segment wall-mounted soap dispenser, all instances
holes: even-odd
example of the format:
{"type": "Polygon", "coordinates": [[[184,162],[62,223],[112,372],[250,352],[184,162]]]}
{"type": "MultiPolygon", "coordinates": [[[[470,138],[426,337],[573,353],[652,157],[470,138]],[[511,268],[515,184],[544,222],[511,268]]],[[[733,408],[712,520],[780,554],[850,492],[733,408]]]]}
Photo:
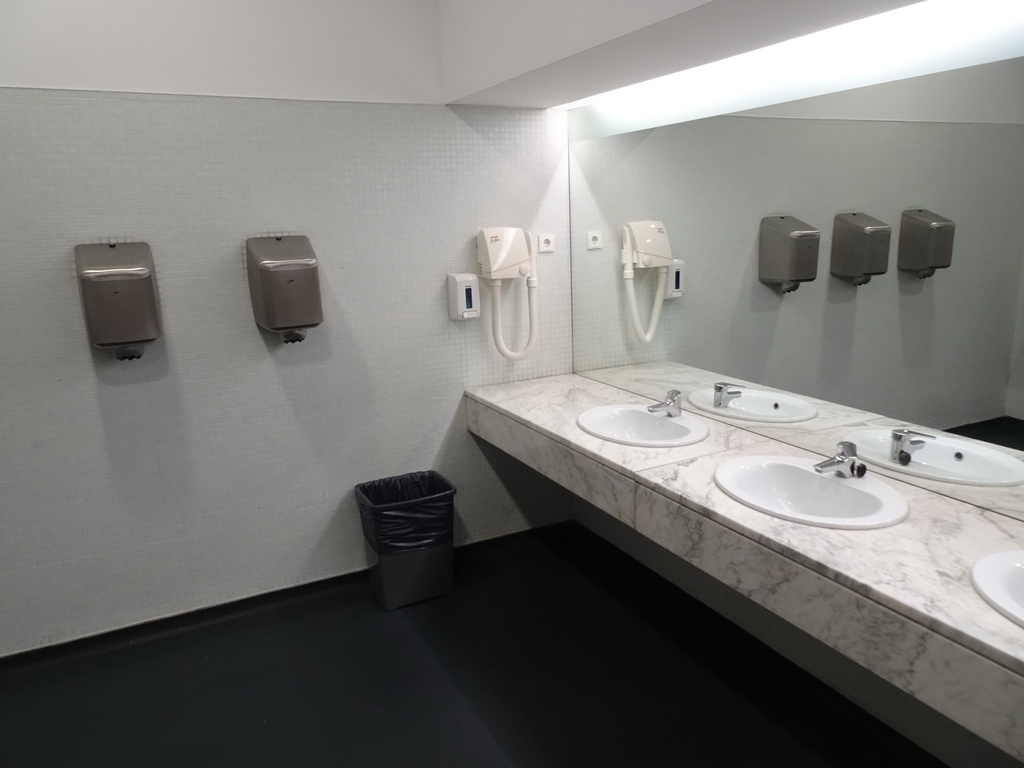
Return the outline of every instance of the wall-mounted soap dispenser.
{"type": "Polygon", "coordinates": [[[144,345],[160,337],[161,332],[155,285],[154,265],[150,246],[143,242],[83,244],[75,247],[76,268],[89,340],[95,347],[112,349],[118,360],[130,360],[142,357],[144,345]]]}
{"type": "Polygon", "coordinates": [[[449,273],[446,280],[450,319],[454,321],[463,321],[480,317],[479,284],[477,275],[470,273],[449,273]]]}
{"type": "Polygon", "coordinates": [[[246,259],[250,291],[255,321],[262,328],[279,334],[285,343],[300,342],[306,337],[306,329],[322,324],[323,315],[318,272],[318,261],[308,238],[304,236],[267,236],[247,239],[246,244],[246,259]]]}
{"type": "Polygon", "coordinates": [[[793,216],[777,215],[761,219],[759,242],[759,281],[783,293],[795,291],[801,282],[813,281],[816,277],[820,236],[820,231],[793,216]]]}
{"type": "Polygon", "coordinates": [[[889,249],[891,240],[891,226],[864,213],[843,213],[837,215],[834,220],[831,256],[831,274],[856,286],[864,285],[869,282],[872,276],[884,274],[887,270],[889,249]]]}
{"type": "Polygon", "coordinates": [[[683,260],[674,258],[668,268],[664,295],[665,299],[673,299],[682,297],[685,291],[685,284],[684,271],[685,265],[683,260]]]}
{"type": "Polygon", "coordinates": [[[898,269],[910,272],[922,279],[932,276],[936,270],[949,267],[951,263],[955,226],[954,222],[925,209],[910,209],[902,212],[898,251],[898,269]]]}

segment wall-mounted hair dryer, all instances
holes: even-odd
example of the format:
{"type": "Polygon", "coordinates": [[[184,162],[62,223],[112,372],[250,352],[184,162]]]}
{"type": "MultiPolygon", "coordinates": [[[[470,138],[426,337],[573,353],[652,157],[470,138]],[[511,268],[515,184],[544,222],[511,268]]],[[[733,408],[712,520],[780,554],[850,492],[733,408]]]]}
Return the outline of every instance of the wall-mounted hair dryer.
{"type": "Polygon", "coordinates": [[[477,241],[478,275],[491,286],[492,332],[495,345],[500,353],[509,360],[518,361],[528,354],[536,340],[537,334],[538,318],[535,294],[537,285],[537,263],[530,233],[518,228],[508,227],[494,227],[479,230],[477,241]],[[504,342],[502,328],[501,280],[526,278],[528,294],[529,334],[525,346],[517,352],[510,350],[504,342]]]}
{"type": "MultiPolygon", "coordinates": [[[[628,309],[633,328],[638,338],[645,343],[650,343],[654,336],[665,296],[669,268],[677,269],[672,257],[670,243],[663,223],[659,221],[636,221],[625,224],[622,229],[622,259],[628,309]],[[658,272],[658,281],[648,326],[644,328],[639,317],[634,280],[635,267],[646,268],[656,268],[658,272]]],[[[682,277],[681,270],[675,280],[679,281],[681,294],[682,277]]]]}

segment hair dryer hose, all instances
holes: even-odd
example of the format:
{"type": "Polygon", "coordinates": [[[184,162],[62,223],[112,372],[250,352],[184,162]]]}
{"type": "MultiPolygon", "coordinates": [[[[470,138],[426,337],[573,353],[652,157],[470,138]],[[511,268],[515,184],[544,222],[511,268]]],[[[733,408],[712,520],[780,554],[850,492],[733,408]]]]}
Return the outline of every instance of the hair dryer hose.
{"type": "Polygon", "coordinates": [[[529,333],[527,343],[519,352],[514,352],[507,347],[503,339],[502,322],[501,280],[491,280],[492,333],[495,345],[501,355],[510,360],[517,361],[526,357],[536,340],[538,322],[536,300],[535,296],[536,286],[528,284],[529,333]]]}
{"type": "Polygon", "coordinates": [[[659,267],[655,299],[652,308],[648,327],[646,331],[641,324],[637,303],[635,285],[631,270],[625,275],[627,304],[634,331],[639,339],[645,343],[650,343],[654,336],[659,320],[664,298],[665,288],[667,280],[667,267],[659,267]]]}

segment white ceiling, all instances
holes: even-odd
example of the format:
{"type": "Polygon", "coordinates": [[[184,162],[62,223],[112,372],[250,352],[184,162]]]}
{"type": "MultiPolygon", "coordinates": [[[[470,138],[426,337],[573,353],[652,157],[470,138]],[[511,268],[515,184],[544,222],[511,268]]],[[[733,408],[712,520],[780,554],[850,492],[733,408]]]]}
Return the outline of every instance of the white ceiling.
{"type": "Polygon", "coordinates": [[[549,107],[908,4],[911,0],[599,0],[519,0],[513,4],[505,0],[267,0],[105,0],[101,3],[74,0],[4,0],[0,5],[0,86],[240,96],[321,100],[549,107]]]}

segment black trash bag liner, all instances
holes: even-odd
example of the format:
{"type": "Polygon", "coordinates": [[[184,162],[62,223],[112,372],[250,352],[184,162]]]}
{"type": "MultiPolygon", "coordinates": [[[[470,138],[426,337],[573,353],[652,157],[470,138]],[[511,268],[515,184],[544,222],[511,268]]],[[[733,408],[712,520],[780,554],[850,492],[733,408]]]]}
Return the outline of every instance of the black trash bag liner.
{"type": "Polygon", "coordinates": [[[453,501],[456,490],[440,473],[431,470],[386,478],[357,485],[355,491],[364,533],[375,552],[386,554],[419,550],[452,540],[454,512],[453,501]]]}

